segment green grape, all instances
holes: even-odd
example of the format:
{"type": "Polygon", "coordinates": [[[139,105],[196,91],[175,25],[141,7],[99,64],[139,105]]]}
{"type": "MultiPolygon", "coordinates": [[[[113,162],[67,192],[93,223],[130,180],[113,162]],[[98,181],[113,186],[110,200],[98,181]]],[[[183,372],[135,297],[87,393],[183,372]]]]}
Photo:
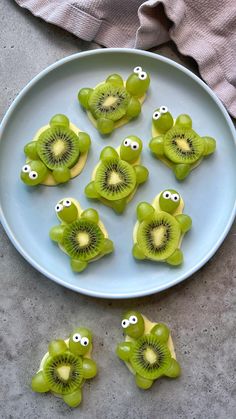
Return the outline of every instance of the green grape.
{"type": "Polygon", "coordinates": [[[86,268],[88,263],[87,262],[73,259],[71,261],[71,269],[75,272],[81,272],[86,268]]]}
{"type": "Polygon", "coordinates": [[[69,348],[74,354],[79,355],[84,355],[88,352],[91,347],[92,340],[92,336],[90,330],[86,328],[76,328],[71,334],[69,340],[69,348]],[[87,341],[85,342],[82,341],[87,341]]]}
{"type": "Polygon", "coordinates": [[[45,380],[44,376],[42,371],[39,372],[33,376],[31,383],[31,387],[33,391],[42,393],[47,392],[50,390],[49,386],[45,380]]]}
{"type": "Polygon", "coordinates": [[[79,149],[81,153],[84,153],[88,151],[90,147],[91,143],[91,139],[89,135],[85,132],[80,132],[78,133],[79,143],[79,149]]]}
{"type": "Polygon", "coordinates": [[[192,127],[192,120],[190,116],[186,114],[182,114],[177,117],[175,124],[176,127],[179,127],[187,129],[191,129],[192,127]]]}
{"type": "Polygon", "coordinates": [[[161,342],[166,343],[168,341],[169,335],[169,331],[168,327],[164,324],[162,323],[158,323],[152,328],[151,333],[151,334],[155,334],[161,342]]]}
{"type": "Polygon", "coordinates": [[[113,243],[110,239],[105,238],[104,241],[104,242],[103,246],[102,251],[104,254],[108,254],[112,252],[113,252],[114,248],[114,244],[113,243]]]}
{"type": "Polygon", "coordinates": [[[91,208],[87,208],[89,209],[84,210],[81,215],[81,218],[83,218],[91,221],[95,223],[98,223],[99,220],[99,216],[97,211],[91,208]]]}
{"type": "Polygon", "coordinates": [[[33,141],[25,145],[24,150],[25,153],[27,157],[33,160],[37,160],[39,157],[37,151],[37,142],[35,141],[33,141]]]}
{"type": "Polygon", "coordinates": [[[78,218],[78,211],[77,207],[74,203],[69,200],[66,200],[62,201],[61,200],[60,204],[63,204],[64,201],[67,202],[71,203],[70,204],[69,206],[63,205],[63,209],[58,212],[57,213],[58,216],[60,220],[66,222],[66,223],[70,223],[74,221],[78,218]]]}
{"type": "Polygon", "coordinates": [[[70,407],[76,407],[81,403],[82,399],[82,393],[81,389],[78,389],[73,392],[69,394],[63,396],[63,399],[66,404],[70,407]]]}
{"type": "Polygon", "coordinates": [[[56,115],[52,117],[49,123],[51,127],[60,126],[65,128],[69,128],[70,121],[69,120],[65,115],[61,114],[56,114],[56,115]]]}
{"type": "Polygon", "coordinates": [[[142,377],[138,374],[136,374],[135,379],[136,385],[140,388],[145,390],[150,388],[152,386],[153,382],[154,381],[143,377],[142,377]]]}
{"type": "Polygon", "coordinates": [[[89,379],[95,377],[97,373],[97,366],[95,362],[91,359],[85,358],[83,360],[83,375],[85,379],[89,379]]]}
{"type": "Polygon", "coordinates": [[[129,336],[135,339],[141,336],[144,332],[144,328],[145,328],[144,324],[144,320],[141,314],[141,313],[138,312],[133,310],[130,310],[123,315],[122,320],[124,320],[126,319],[130,322],[129,326],[124,329],[125,333],[129,336]],[[135,318],[136,318],[136,323],[132,323],[132,319],[135,318]]]}
{"type": "Polygon", "coordinates": [[[94,89],[88,88],[82,88],[78,93],[78,99],[80,103],[85,109],[89,109],[89,103],[88,105],[89,98],[93,90],[94,89]]]}
{"type": "Polygon", "coordinates": [[[66,351],[67,350],[67,346],[64,340],[58,339],[59,340],[54,340],[49,343],[48,351],[49,351],[50,356],[54,356],[54,355],[62,353],[66,351]]]}
{"type": "Polygon", "coordinates": [[[103,134],[108,134],[112,132],[114,128],[114,122],[111,120],[107,118],[101,118],[97,120],[97,127],[100,133],[103,134]]]}
{"type": "Polygon", "coordinates": [[[160,208],[161,210],[169,213],[172,214],[176,211],[180,203],[180,196],[177,191],[176,191],[172,189],[169,189],[162,192],[159,198],[159,202],[160,208]],[[174,201],[173,199],[174,197],[174,201]]]}
{"type": "Polygon", "coordinates": [[[134,167],[136,174],[136,180],[137,184],[141,184],[145,182],[147,180],[149,173],[147,168],[143,166],[139,165],[135,165],[134,167]]]}
{"type": "Polygon", "coordinates": [[[109,146],[106,147],[101,151],[100,156],[100,160],[103,160],[113,158],[119,158],[119,156],[117,152],[113,147],[109,146]]]}
{"type": "Polygon", "coordinates": [[[144,260],[146,257],[142,250],[142,248],[141,250],[137,244],[136,243],[133,247],[132,251],[133,257],[139,260],[144,260]]]}
{"type": "Polygon", "coordinates": [[[137,98],[133,97],[131,97],[131,98],[128,105],[126,115],[131,118],[137,117],[140,114],[141,110],[141,104],[137,98]]]}
{"type": "Polygon", "coordinates": [[[163,156],[164,154],[164,141],[163,136],[157,136],[152,139],[149,144],[149,147],[154,154],[158,156],[163,156]]]}
{"type": "Polygon", "coordinates": [[[179,377],[181,373],[181,369],[179,363],[173,358],[172,357],[170,365],[167,371],[165,371],[165,375],[171,378],[175,378],[179,377]]]}
{"type": "Polygon", "coordinates": [[[191,165],[182,163],[183,164],[178,164],[174,166],[174,171],[175,175],[178,180],[183,180],[189,175],[190,171],[190,166],[191,165]]]}
{"type": "Polygon", "coordinates": [[[60,243],[62,243],[63,239],[63,232],[64,230],[61,225],[53,227],[52,227],[49,233],[50,239],[53,241],[60,243]]]}
{"type": "Polygon", "coordinates": [[[191,227],[192,226],[192,222],[191,218],[187,215],[183,214],[180,214],[176,216],[176,220],[180,223],[181,227],[181,231],[184,233],[186,233],[191,227]]]}
{"type": "Polygon", "coordinates": [[[136,210],[137,214],[138,221],[141,222],[145,219],[146,219],[152,216],[154,212],[154,210],[153,206],[146,202],[142,202],[140,203],[139,203],[136,210]]]}
{"type": "Polygon", "coordinates": [[[138,97],[142,97],[146,92],[148,88],[150,83],[150,79],[148,73],[145,80],[140,80],[139,75],[132,73],[128,78],[126,84],[126,88],[129,93],[133,96],[138,97]]]}
{"type": "Polygon", "coordinates": [[[58,168],[53,170],[52,175],[53,177],[57,183],[65,183],[69,181],[71,177],[70,169],[66,167],[58,167],[58,168]]]}
{"type": "Polygon", "coordinates": [[[107,77],[106,82],[106,83],[110,83],[115,86],[119,86],[119,87],[124,85],[124,83],[122,77],[118,74],[111,74],[111,75],[107,77]]]}
{"type": "Polygon", "coordinates": [[[171,265],[175,266],[180,265],[183,261],[183,254],[181,250],[180,249],[176,249],[174,253],[167,259],[167,262],[171,265]]]}
{"type": "Polygon", "coordinates": [[[116,349],[116,353],[118,357],[122,360],[126,362],[129,360],[131,352],[132,344],[131,342],[123,342],[119,344],[118,344],[116,349]]]}
{"type": "Polygon", "coordinates": [[[27,163],[22,167],[21,174],[21,180],[26,184],[29,186],[34,186],[39,184],[43,182],[47,176],[48,172],[47,168],[41,161],[37,160],[32,160],[27,163]]]}
{"type": "Polygon", "coordinates": [[[123,141],[120,148],[120,155],[121,159],[131,163],[131,162],[135,162],[139,157],[141,153],[143,145],[141,139],[136,136],[132,135],[127,137],[123,140],[123,141]]]}
{"type": "Polygon", "coordinates": [[[204,142],[204,155],[206,156],[213,153],[215,151],[216,147],[216,142],[214,138],[210,137],[202,137],[202,139],[204,142]]]}
{"type": "MultiPolygon", "coordinates": [[[[160,117],[157,119],[156,119],[153,117],[152,121],[155,127],[159,132],[164,134],[165,133],[170,129],[171,129],[174,123],[173,117],[172,116],[170,112],[165,112],[167,113],[160,113],[160,117]]],[[[160,110],[159,107],[155,112],[154,110],[154,116],[156,111],[157,113],[161,111],[160,110]]]]}
{"type": "Polygon", "coordinates": [[[94,181],[91,182],[85,187],[84,192],[87,197],[93,199],[99,198],[99,195],[96,190],[95,187],[94,181]]]}

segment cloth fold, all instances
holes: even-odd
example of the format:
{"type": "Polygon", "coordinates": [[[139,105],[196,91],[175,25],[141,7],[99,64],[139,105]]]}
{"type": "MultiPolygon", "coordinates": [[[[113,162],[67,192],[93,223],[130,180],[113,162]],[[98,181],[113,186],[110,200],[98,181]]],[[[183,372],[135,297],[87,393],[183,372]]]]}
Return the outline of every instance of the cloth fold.
{"type": "Polygon", "coordinates": [[[28,9],[36,16],[40,17],[49,22],[66,29],[78,37],[87,41],[94,41],[106,47],[126,47],[144,49],[149,49],[172,39],[181,53],[192,57],[197,61],[201,75],[206,82],[215,92],[225,105],[230,114],[236,118],[236,0],[225,0],[221,2],[217,0],[175,0],[122,0],[15,0],[20,6],[28,9]]]}

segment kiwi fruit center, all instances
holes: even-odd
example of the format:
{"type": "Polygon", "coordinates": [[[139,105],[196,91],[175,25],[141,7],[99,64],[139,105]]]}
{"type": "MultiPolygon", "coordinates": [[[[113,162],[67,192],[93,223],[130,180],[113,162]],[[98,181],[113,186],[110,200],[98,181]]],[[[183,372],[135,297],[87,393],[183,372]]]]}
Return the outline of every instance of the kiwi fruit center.
{"type": "Polygon", "coordinates": [[[48,168],[52,170],[56,169],[60,167],[66,167],[70,168],[74,166],[78,160],[80,155],[79,148],[79,139],[77,135],[71,130],[63,127],[54,127],[47,129],[41,133],[37,141],[37,151],[41,159],[48,168]]]}
{"type": "Polygon", "coordinates": [[[51,390],[59,394],[68,394],[72,392],[81,385],[83,379],[82,368],[82,362],[81,358],[74,355],[70,353],[64,352],[66,353],[56,355],[48,358],[45,364],[43,371],[46,380],[49,385],[51,390]]]}
{"type": "Polygon", "coordinates": [[[165,134],[164,141],[164,150],[166,155],[172,162],[179,163],[188,163],[190,164],[196,162],[202,155],[204,149],[204,145],[202,139],[191,129],[172,128],[165,134]]]}
{"type": "Polygon", "coordinates": [[[82,220],[77,220],[67,225],[64,233],[64,237],[63,246],[68,255],[73,258],[82,260],[84,261],[92,259],[100,253],[104,239],[104,236],[99,226],[95,223],[91,221],[80,219],[82,220]]]}
{"type": "Polygon", "coordinates": [[[126,113],[126,111],[130,96],[124,87],[120,87],[114,86],[109,83],[104,83],[101,85],[96,87],[93,91],[89,99],[89,108],[96,120],[103,117],[116,121],[123,117],[126,113]]]}
{"type": "Polygon", "coordinates": [[[165,370],[168,366],[171,359],[171,355],[167,346],[161,343],[156,336],[151,334],[147,334],[137,340],[134,344],[131,355],[130,361],[134,371],[143,377],[149,379],[155,379],[163,375],[165,370]]]}
{"type": "Polygon", "coordinates": [[[97,169],[94,182],[95,182],[95,187],[98,193],[104,198],[110,200],[116,200],[121,199],[128,196],[133,190],[136,184],[136,177],[135,172],[132,166],[128,163],[124,161],[119,159],[111,158],[101,162],[97,169]]]}
{"type": "Polygon", "coordinates": [[[173,216],[164,212],[160,212],[149,220],[145,220],[141,222],[138,228],[137,235],[137,241],[147,257],[154,260],[164,260],[170,256],[178,247],[179,242],[181,234],[181,231],[178,223],[173,216]]]}

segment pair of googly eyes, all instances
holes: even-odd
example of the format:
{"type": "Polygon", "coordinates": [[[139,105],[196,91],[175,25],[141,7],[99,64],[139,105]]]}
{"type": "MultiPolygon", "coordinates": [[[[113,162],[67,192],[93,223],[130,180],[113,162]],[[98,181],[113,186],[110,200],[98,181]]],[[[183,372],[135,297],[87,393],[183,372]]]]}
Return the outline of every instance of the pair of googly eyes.
{"type": "Polygon", "coordinates": [[[137,74],[139,79],[141,80],[145,80],[147,77],[147,73],[144,71],[143,71],[141,66],[138,66],[134,68],[133,71],[136,75],[137,74]]]}
{"type": "Polygon", "coordinates": [[[128,138],[126,138],[123,143],[125,147],[131,147],[132,150],[138,150],[139,148],[139,143],[128,138]]]}
{"type": "Polygon", "coordinates": [[[153,119],[155,120],[159,119],[161,115],[166,113],[168,112],[168,108],[165,106],[161,106],[159,109],[159,111],[155,111],[153,114],[153,119]]]}
{"type": "Polygon", "coordinates": [[[80,337],[82,336],[78,333],[75,333],[72,338],[75,343],[76,343],[80,342],[82,346],[86,346],[85,347],[89,345],[89,339],[86,337],[80,337]]]}
{"type": "Polygon", "coordinates": [[[70,207],[71,205],[71,201],[69,199],[65,199],[62,203],[63,204],[59,203],[55,206],[55,211],[58,212],[62,211],[63,209],[63,207],[70,207]]]}
{"type": "Polygon", "coordinates": [[[137,323],[138,321],[137,317],[135,316],[130,316],[129,319],[123,319],[121,323],[122,328],[126,328],[130,325],[133,325],[137,323]]]}
{"type": "Polygon", "coordinates": [[[174,193],[173,195],[170,191],[165,191],[163,194],[163,198],[168,199],[166,200],[170,199],[174,202],[178,202],[180,198],[178,194],[174,193]]]}
{"type": "Polygon", "coordinates": [[[31,171],[31,169],[30,165],[25,165],[22,167],[22,171],[23,173],[27,173],[29,174],[29,178],[33,180],[37,179],[38,177],[38,173],[35,171],[31,171]]]}

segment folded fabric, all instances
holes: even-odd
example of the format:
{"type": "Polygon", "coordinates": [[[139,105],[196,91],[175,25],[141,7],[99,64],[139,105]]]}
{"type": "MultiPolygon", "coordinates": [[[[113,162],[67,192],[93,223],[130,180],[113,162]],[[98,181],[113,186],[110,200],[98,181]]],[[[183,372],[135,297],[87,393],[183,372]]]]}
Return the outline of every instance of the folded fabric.
{"type": "Polygon", "coordinates": [[[41,17],[46,21],[62,27],[82,39],[89,41],[94,41],[106,47],[127,47],[143,49],[148,49],[172,39],[176,44],[181,53],[192,57],[197,61],[200,72],[203,78],[215,92],[225,105],[231,115],[236,118],[236,0],[220,0],[150,0],[146,1],[140,0],[79,0],[75,1],[65,0],[15,0],[19,5],[28,9],[36,16],[41,17]]]}

